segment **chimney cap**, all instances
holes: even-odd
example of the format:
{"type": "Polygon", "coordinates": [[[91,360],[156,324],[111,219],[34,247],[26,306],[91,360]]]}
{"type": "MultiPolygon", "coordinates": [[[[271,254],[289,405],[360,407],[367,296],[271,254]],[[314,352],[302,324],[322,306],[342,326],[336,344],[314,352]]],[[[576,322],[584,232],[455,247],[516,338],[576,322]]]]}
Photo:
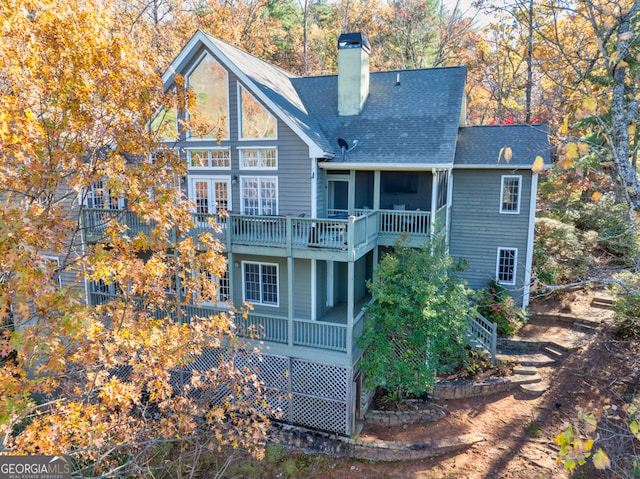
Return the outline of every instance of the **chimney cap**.
{"type": "Polygon", "coordinates": [[[370,45],[366,37],[363,33],[357,32],[359,33],[347,33],[341,34],[338,40],[338,49],[356,48],[360,48],[364,49],[368,53],[370,53],[371,49],[370,45]]]}

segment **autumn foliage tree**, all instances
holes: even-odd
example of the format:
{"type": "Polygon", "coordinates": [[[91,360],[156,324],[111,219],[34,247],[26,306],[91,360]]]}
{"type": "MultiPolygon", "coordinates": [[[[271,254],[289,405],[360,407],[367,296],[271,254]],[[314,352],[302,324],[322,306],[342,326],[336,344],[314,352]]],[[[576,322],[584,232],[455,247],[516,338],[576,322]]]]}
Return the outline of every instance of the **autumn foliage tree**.
{"type": "Polygon", "coordinates": [[[259,450],[263,429],[255,408],[266,410],[260,401],[261,386],[255,375],[233,362],[244,353],[233,333],[231,315],[184,318],[182,301],[216,300],[215,283],[198,281],[201,274],[220,275],[225,263],[212,236],[196,238],[185,235],[191,225],[190,206],[172,184],[184,167],[170,151],[157,150],[157,137],[147,126],[159,106],[191,101],[188,92],[165,96],[152,59],[145,51],[132,47],[128,30],[122,28],[109,1],[20,0],[0,3],[0,26],[4,34],[0,47],[0,308],[2,321],[0,382],[4,385],[0,401],[0,453],[70,454],[85,477],[142,475],[171,464],[161,453],[242,446],[259,450]],[[103,223],[104,239],[91,247],[82,242],[85,199],[91,186],[101,184],[101,194],[124,206],[103,223]],[[119,292],[95,307],[87,306],[84,286],[92,282],[119,292]],[[144,234],[128,231],[125,219],[133,215],[149,226],[144,234]],[[183,295],[173,294],[177,278],[182,284],[183,295]],[[192,366],[207,359],[205,369],[192,366]]]}

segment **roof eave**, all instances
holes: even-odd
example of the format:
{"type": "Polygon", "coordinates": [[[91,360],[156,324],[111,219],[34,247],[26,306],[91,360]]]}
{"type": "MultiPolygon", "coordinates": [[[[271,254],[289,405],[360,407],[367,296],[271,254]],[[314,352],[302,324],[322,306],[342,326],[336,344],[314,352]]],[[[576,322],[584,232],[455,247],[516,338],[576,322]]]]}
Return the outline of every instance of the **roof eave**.
{"type": "Polygon", "coordinates": [[[454,165],[445,163],[436,164],[430,163],[391,163],[361,162],[337,162],[325,161],[319,163],[319,168],[327,170],[374,170],[397,171],[407,171],[430,170],[444,170],[451,169],[454,165]]]}
{"type": "MultiPolygon", "coordinates": [[[[511,170],[524,170],[532,168],[532,164],[517,165],[511,164],[504,164],[496,165],[498,164],[489,165],[491,164],[471,165],[457,165],[453,164],[453,169],[488,169],[511,170]]],[[[551,164],[545,163],[543,169],[548,171],[551,167],[551,164]]]]}

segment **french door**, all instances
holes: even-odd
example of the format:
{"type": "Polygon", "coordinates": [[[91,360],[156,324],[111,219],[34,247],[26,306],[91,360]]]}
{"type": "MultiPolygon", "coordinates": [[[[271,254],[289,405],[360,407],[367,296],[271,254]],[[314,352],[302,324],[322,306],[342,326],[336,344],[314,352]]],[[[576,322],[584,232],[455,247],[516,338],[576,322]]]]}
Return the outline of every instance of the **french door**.
{"type": "Polygon", "coordinates": [[[231,209],[231,182],[229,177],[191,177],[189,184],[189,198],[193,202],[196,215],[196,220],[199,226],[207,226],[210,215],[214,215],[231,209]]]}

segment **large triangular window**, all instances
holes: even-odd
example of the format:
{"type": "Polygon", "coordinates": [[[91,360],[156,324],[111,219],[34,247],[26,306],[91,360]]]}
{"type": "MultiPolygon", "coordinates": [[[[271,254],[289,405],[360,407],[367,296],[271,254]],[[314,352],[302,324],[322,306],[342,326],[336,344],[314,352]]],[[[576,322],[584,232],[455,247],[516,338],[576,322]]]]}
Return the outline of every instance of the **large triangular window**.
{"type": "Polygon", "coordinates": [[[228,73],[210,55],[205,54],[197,65],[187,76],[187,86],[193,90],[196,96],[196,111],[190,113],[191,138],[229,138],[228,118],[229,114],[228,79],[228,73]]]}
{"type": "Polygon", "coordinates": [[[274,139],[277,137],[276,128],[276,118],[264,108],[250,93],[240,86],[240,99],[241,105],[240,128],[240,139],[274,139]]]}

